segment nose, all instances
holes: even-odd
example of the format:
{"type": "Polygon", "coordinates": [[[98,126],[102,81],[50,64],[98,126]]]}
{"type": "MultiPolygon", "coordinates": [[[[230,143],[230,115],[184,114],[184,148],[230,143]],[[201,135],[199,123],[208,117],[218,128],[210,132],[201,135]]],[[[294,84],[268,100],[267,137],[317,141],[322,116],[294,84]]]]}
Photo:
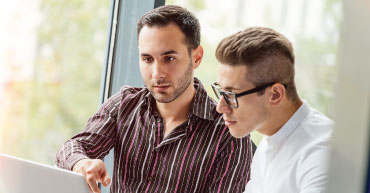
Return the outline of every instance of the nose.
{"type": "Polygon", "coordinates": [[[164,79],[165,77],[165,73],[166,75],[165,71],[164,66],[159,63],[160,62],[156,62],[151,66],[153,66],[152,77],[152,78],[157,80],[164,79]]]}
{"type": "Polygon", "coordinates": [[[222,95],[217,105],[217,109],[216,107],[217,112],[222,113],[231,113],[232,110],[230,106],[228,105],[223,96],[222,95]]]}

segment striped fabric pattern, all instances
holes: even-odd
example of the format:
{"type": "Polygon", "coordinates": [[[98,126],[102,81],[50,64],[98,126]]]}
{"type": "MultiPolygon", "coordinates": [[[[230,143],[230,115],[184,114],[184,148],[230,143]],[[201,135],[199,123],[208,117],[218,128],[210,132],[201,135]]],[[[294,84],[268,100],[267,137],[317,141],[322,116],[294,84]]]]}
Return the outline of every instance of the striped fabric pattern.
{"type": "Polygon", "coordinates": [[[252,157],[251,142],[249,137],[238,139],[232,137],[224,123],[221,115],[216,112],[216,104],[207,94],[199,80],[195,78],[194,85],[196,92],[188,120],[177,127],[164,139],[164,131],[163,120],[156,109],[154,100],[147,88],[138,88],[125,86],[116,94],[106,101],[88,121],[84,129],[63,145],[57,154],[56,163],[58,167],[71,170],[74,164],[78,161],[85,158],[103,159],[113,147],[114,149],[114,164],[111,193],[152,192],[172,192],[177,193],[190,192],[197,192],[201,193],[208,192],[216,193],[223,192],[242,193],[250,176],[250,166],[252,157]]]}

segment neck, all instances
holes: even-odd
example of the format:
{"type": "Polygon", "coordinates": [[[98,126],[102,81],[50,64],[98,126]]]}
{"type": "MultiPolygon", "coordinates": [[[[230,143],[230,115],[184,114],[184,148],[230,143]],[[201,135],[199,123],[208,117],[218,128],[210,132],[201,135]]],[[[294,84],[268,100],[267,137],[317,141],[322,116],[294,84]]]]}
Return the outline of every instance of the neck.
{"type": "Polygon", "coordinates": [[[156,101],[156,106],[161,116],[164,120],[166,122],[172,122],[177,121],[175,122],[180,122],[184,121],[188,119],[188,115],[190,111],[191,105],[193,99],[195,94],[195,90],[194,86],[193,81],[192,81],[188,88],[185,90],[183,94],[173,101],[169,103],[160,103],[156,101]]]}
{"type": "Polygon", "coordinates": [[[271,121],[267,124],[265,125],[264,129],[260,129],[259,132],[267,136],[271,136],[278,132],[283,126],[293,115],[299,108],[302,104],[302,102],[300,99],[299,101],[294,103],[294,102],[287,100],[281,104],[280,108],[273,109],[273,111],[270,115],[270,117],[271,121]]]}

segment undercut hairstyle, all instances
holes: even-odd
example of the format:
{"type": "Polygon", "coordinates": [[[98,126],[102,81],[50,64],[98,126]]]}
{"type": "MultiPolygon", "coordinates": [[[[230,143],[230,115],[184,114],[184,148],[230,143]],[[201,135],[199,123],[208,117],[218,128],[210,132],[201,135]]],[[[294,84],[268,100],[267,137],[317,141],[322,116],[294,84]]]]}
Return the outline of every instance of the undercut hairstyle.
{"type": "Polygon", "coordinates": [[[197,18],[190,12],[184,8],[179,6],[171,5],[164,5],[166,6],[161,6],[148,12],[140,18],[138,22],[137,29],[137,37],[139,37],[140,32],[144,26],[153,27],[164,27],[168,25],[172,22],[178,26],[185,36],[185,43],[187,46],[189,52],[196,48],[200,45],[200,24],[197,18]]]}
{"type": "Polygon", "coordinates": [[[285,36],[269,28],[259,27],[251,27],[227,37],[220,42],[216,50],[216,57],[221,64],[228,65],[244,65],[247,67],[246,80],[252,83],[256,86],[260,86],[264,84],[275,82],[284,84],[286,87],[286,96],[293,102],[298,102],[299,100],[294,80],[295,71],[294,66],[294,56],[292,44],[285,36]]]}

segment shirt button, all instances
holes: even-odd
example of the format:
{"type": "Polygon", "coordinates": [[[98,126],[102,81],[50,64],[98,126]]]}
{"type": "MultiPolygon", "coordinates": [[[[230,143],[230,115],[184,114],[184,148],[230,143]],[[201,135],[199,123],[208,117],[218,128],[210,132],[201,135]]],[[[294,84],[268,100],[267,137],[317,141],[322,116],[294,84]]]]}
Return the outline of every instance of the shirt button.
{"type": "Polygon", "coordinates": [[[149,176],[147,179],[149,181],[153,180],[151,179],[153,178],[149,176]]]}
{"type": "Polygon", "coordinates": [[[160,122],[162,121],[159,119],[157,119],[158,124],[160,122]]]}

